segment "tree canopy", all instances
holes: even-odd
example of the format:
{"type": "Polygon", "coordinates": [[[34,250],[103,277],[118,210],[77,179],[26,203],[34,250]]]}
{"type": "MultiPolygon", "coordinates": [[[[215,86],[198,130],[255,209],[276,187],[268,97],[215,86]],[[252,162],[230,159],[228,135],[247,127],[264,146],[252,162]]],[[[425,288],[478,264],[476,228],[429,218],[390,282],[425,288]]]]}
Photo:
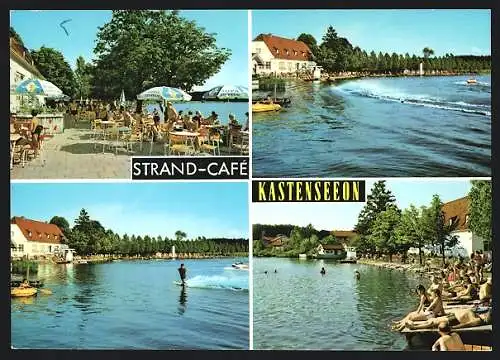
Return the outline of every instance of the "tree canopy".
{"type": "Polygon", "coordinates": [[[97,42],[94,52],[96,56],[93,83],[97,95],[102,98],[118,98],[122,89],[130,96],[134,96],[148,88],[156,86],[172,86],[188,91],[195,85],[202,85],[208,78],[217,73],[230,56],[230,50],[217,47],[215,34],[208,33],[194,22],[181,17],[177,11],[129,10],[114,10],[110,21],[100,28],[97,35],[97,42]]]}
{"type": "Polygon", "coordinates": [[[473,180],[471,189],[469,193],[470,201],[470,207],[469,211],[470,213],[469,226],[472,232],[489,242],[492,238],[492,194],[491,181],[481,180],[473,180]]]}
{"type": "Polygon", "coordinates": [[[44,76],[46,80],[51,82],[62,90],[65,95],[72,96],[76,95],[77,84],[72,70],[69,64],[64,58],[63,54],[57,50],[43,46],[37,50],[31,50],[31,55],[39,71],[44,76]]]}

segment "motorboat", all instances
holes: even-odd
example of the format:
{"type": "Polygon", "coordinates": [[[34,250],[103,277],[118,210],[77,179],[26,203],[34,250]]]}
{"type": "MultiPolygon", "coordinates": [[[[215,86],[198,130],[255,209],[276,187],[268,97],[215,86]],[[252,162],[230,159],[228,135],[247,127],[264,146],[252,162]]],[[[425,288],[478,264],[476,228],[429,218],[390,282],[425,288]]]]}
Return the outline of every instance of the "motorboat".
{"type": "Polygon", "coordinates": [[[256,104],[252,104],[252,112],[256,113],[257,112],[264,112],[277,111],[281,110],[281,106],[279,104],[271,103],[267,104],[263,103],[254,103],[256,104]]]}
{"type": "Polygon", "coordinates": [[[477,80],[475,79],[468,79],[467,82],[467,84],[477,84],[477,80]]]}
{"type": "Polygon", "coordinates": [[[232,268],[239,270],[249,270],[249,265],[247,264],[245,264],[241,262],[237,262],[237,263],[232,264],[232,268]]]}
{"type": "Polygon", "coordinates": [[[31,287],[14,287],[16,288],[11,288],[11,297],[30,297],[36,295],[38,291],[37,288],[31,287]]]}

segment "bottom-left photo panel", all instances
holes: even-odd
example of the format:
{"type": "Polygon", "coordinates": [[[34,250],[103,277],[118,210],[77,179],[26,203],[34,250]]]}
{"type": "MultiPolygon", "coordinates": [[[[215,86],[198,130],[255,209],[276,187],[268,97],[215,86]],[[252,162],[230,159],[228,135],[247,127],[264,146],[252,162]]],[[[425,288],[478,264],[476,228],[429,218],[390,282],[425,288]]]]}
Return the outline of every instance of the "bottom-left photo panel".
{"type": "Polygon", "coordinates": [[[248,184],[244,182],[107,183],[11,183],[11,281],[11,347],[17,349],[241,349],[249,349],[249,255],[248,184]]]}

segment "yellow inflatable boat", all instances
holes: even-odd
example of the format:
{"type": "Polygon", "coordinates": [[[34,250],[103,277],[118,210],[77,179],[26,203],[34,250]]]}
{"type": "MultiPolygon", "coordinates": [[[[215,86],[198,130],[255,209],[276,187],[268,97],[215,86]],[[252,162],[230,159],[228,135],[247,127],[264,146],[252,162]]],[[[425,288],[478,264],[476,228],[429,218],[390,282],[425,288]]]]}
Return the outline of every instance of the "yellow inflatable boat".
{"type": "Polygon", "coordinates": [[[278,104],[271,104],[255,103],[257,104],[252,104],[252,112],[260,112],[279,111],[281,108],[282,107],[278,104]]]}
{"type": "Polygon", "coordinates": [[[33,296],[37,294],[37,289],[32,287],[26,288],[17,287],[15,288],[11,288],[11,296],[14,297],[28,297],[33,296]]]}

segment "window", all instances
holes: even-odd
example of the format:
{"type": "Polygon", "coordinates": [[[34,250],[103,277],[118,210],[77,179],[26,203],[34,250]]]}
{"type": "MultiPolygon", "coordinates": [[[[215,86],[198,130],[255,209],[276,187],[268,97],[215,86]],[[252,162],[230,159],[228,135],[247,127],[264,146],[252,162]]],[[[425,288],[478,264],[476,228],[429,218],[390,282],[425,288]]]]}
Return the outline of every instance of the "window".
{"type": "Polygon", "coordinates": [[[297,61],[296,66],[296,70],[299,70],[299,67],[300,65],[297,61]]]}
{"type": "Polygon", "coordinates": [[[275,51],[276,49],[276,54],[279,54],[279,49],[276,48],[275,51]]]}
{"type": "Polygon", "coordinates": [[[470,220],[469,214],[467,214],[465,218],[466,225],[467,224],[469,224],[469,220],[470,220]]]}
{"type": "Polygon", "coordinates": [[[286,55],[289,55],[289,50],[287,49],[285,49],[286,55]]]}
{"type": "Polygon", "coordinates": [[[484,241],[483,244],[483,251],[490,251],[490,242],[488,241],[484,241]]]}
{"type": "Polygon", "coordinates": [[[294,56],[297,56],[297,52],[298,51],[294,50],[294,56]]]}
{"type": "Polygon", "coordinates": [[[265,69],[266,69],[270,70],[271,68],[271,62],[269,61],[265,63],[265,69]]]}
{"type": "Polygon", "coordinates": [[[28,233],[29,238],[30,237],[32,237],[32,233],[30,230],[28,233]]]}
{"type": "Polygon", "coordinates": [[[18,251],[23,252],[24,252],[24,245],[23,244],[19,244],[18,247],[18,251]]]}
{"type": "Polygon", "coordinates": [[[284,62],[279,62],[279,70],[286,70],[286,67],[284,62]]]}
{"type": "Polygon", "coordinates": [[[256,53],[259,54],[261,53],[261,48],[256,48],[256,53]]]}
{"type": "Polygon", "coordinates": [[[40,240],[42,237],[42,233],[38,233],[39,237],[40,240]]]}
{"type": "Polygon", "coordinates": [[[57,235],[54,235],[54,239],[57,240],[57,235]]]}

